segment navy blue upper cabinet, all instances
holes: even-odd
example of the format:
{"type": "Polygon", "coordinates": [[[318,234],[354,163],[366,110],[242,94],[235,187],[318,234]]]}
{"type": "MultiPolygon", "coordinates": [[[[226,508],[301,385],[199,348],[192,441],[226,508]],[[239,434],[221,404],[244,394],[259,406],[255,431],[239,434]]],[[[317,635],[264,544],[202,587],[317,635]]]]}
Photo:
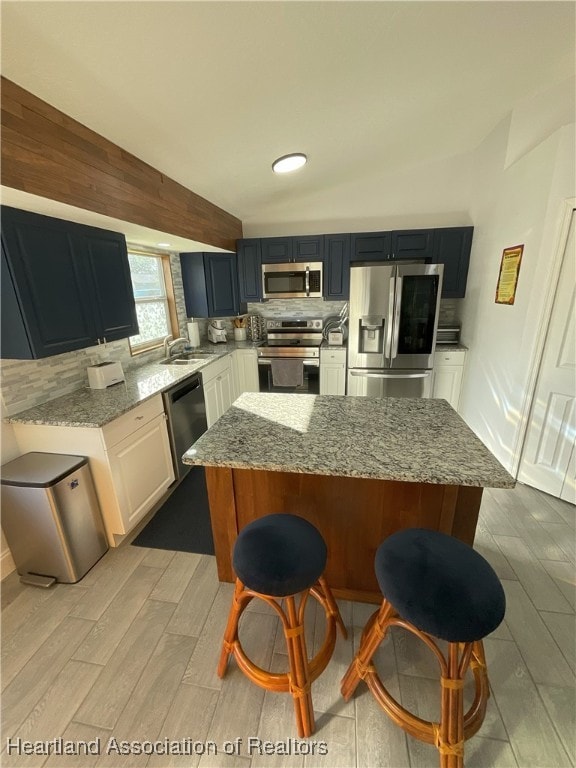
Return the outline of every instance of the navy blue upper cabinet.
{"type": "Polygon", "coordinates": [[[323,249],[324,243],[322,235],[284,237],[264,238],[260,239],[261,249],[261,263],[281,263],[298,262],[323,261],[323,249]]]}
{"type": "Polygon", "coordinates": [[[391,251],[391,232],[370,232],[368,233],[353,233],[351,236],[351,247],[350,262],[365,261],[372,261],[389,259],[391,251]]]}
{"type": "Polygon", "coordinates": [[[99,336],[107,341],[117,340],[138,334],[138,326],[125,238],[120,234],[92,228],[84,228],[81,235],[91,277],[92,295],[94,311],[98,320],[99,336]]]}
{"type": "Polygon", "coordinates": [[[238,274],[240,302],[257,302],[262,300],[261,245],[260,239],[245,239],[237,241],[238,274]]]}
{"type": "Polygon", "coordinates": [[[350,260],[350,246],[351,238],[350,234],[324,235],[324,283],[323,292],[324,298],[331,300],[349,299],[349,290],[350,274],[349,270],[350,260]]]}
{"type": "Polygon", "coordinates": [[[312,236],[301,236],[293,238],[293,248],[292,246],[293,260],[296,262],[323,262],[324,258],[324,239],[322,235],[314,235],[312,236]]]}
{"type": "Polygon", "coordinates": [[[273,238],[265,238],[261,239],[261,251],[262,263],[283,263],[293,261],[293,238],[289,237],[275,237],[273,238]]]}
{"type": "Polygon", "coordinates": [[[95,345],[100,341],[121,338],[138,333],[134,301],[130,280],[125,239],[123,235],[2,206],[2,358],[37,359],[95,345]]]}
{"type": "Polygon", "coordinates": [[[187,317],[219,317],[236,315],[239,311],[237,264],[236,253],[216,253],[181,253],[180,257],[187,317]]]}
{"type": "Polygon", "coordinates": [[[431,259],[433,255],[434,241],[434,229],[424,229],[422,230],[413,230],[393,231],[391,234],[391,251],[390,258],[394,260],[411,259],[431,259]]]}
{"type": "Polygon", "coordinates": [[[473,227],[442,228],[434,230],[434,251],[432,263],[442,263],[444,267],[442,294],[442,298],[461,298],[465,296],[473,231],[473,227]]]}

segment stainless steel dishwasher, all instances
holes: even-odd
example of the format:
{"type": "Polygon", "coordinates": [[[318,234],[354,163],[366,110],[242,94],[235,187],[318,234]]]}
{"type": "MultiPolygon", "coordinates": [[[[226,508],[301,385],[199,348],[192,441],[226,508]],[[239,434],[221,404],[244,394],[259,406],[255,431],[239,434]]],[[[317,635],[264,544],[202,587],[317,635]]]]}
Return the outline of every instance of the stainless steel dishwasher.
{"type": "Polygon", "coordinates": [[[163,393],[164,406],[168,419],[168,429],[176,480],[181,479],[187,474],[191,467],[182,463],[181,457],[190,447],[207,429],[206,411],[201,376],[197,374],[187,378],[163,393]]]}

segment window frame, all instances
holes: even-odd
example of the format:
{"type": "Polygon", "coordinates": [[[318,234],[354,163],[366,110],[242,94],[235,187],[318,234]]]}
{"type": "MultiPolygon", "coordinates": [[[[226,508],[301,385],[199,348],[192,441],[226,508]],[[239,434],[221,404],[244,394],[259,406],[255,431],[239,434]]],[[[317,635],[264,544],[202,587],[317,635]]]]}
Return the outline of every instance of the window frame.
{"type": "MultiPolygon", "coordinates": [[[[159,259],[164,283],[164,296],[149,298],[134,298],[136,306],[141,303],[164,301],[166,305],[169,328],[168,333],[175,338],[180,335],[171,267],[170,254],[166,253],[159,253],[152,250],[145,250],[141,247],[134,247],[127,243],[127,253],[135,255],[159,259]]],[[[136,356],[162,347],[164,341],[156,339],[133,346],[129,336],[128,341],[131,356],[136,356]]]]}

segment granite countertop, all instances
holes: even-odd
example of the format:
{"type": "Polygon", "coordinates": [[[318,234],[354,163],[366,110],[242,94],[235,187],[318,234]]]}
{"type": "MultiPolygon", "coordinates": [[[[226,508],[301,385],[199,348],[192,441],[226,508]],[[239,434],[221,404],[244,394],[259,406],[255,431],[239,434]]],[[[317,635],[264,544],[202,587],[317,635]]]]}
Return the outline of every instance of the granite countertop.
{"type": "Polygon", "coordinates": [[[233,405],[182,457],[185,464],[264,470],[483,487],[513,488],[515,481],[446,401],[437,399],[382,398],[261,393],[243,393],[233,405]]]}
{"type": "Polygon", "coordinates": [[[238,349],[252,349],[257,345],[252,342],[231,342],[212,344],[207,343],[191,351],[203,354],[211,354],[210,358],[195,364],[183,365],[164,365],[159,361],[145,364],[137,368],[130,369],[125,372],[125,381],[103,390],[84,388],[5,418],[6,422],[10,423],[98,428],[120,416],[151,397],[164,391],[218,359],[238,349]]]}

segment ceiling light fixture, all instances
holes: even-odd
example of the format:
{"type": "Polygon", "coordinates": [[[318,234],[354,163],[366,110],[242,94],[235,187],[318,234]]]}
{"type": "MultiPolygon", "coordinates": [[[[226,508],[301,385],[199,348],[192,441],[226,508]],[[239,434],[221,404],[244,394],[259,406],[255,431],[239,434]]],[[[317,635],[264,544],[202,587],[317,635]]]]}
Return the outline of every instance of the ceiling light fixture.
{"type": "Polygon", "coordinates": [[[156,244],[158,247],[170,247],[170,243],[162,242],[160,242],[156,244]]]}
{"type": "Polygon", "coordinates": [[[299,153],[292,153],[281,157],[274,161],[272,168],[275,173],[287,173],[301,168],[307,161],[306,155],[299,153]]]}

